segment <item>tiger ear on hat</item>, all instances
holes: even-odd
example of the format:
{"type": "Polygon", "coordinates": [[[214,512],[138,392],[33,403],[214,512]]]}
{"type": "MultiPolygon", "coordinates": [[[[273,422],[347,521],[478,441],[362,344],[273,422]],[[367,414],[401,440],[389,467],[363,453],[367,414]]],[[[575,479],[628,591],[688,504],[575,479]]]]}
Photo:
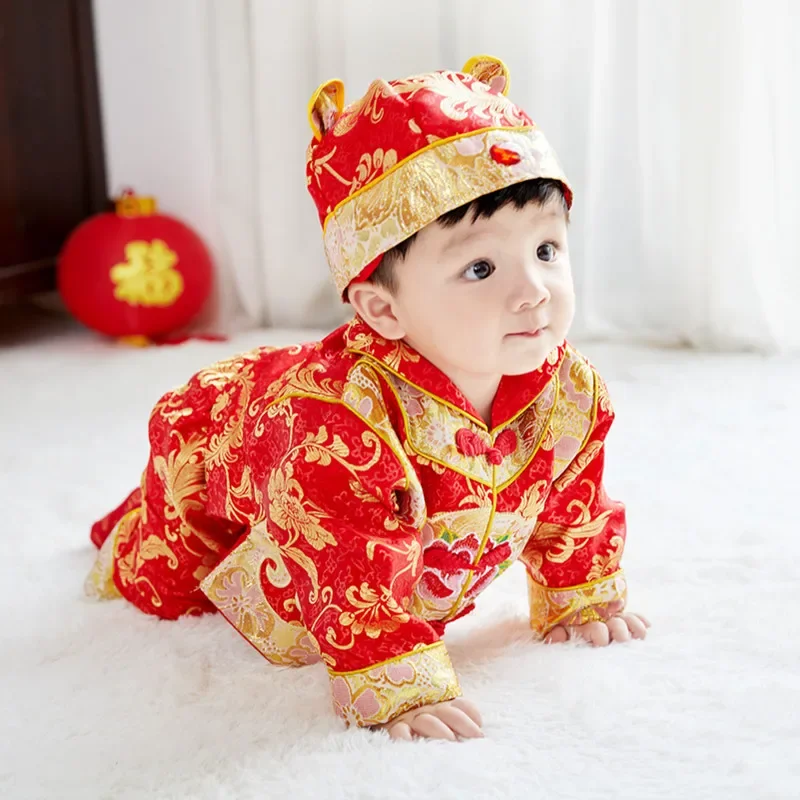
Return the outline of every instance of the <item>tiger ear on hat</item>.
{"type": "Polygon", "coordinates": [[[345,87],[342,81],[338,79],[331,79],[318,87],[312,95],[308,105],[308,120],[313,133],[316,140],[320,140],[325,133],[331,129],[341,115],[344,108],[345,87]]]}
{"type": "Polygon", "coordinates": [[[510,83],[510,78],[508,69],[504,62],[492,56],[484,55],[479,55],[468,59],[461,72],[471,75],[480,81],[487,84],[495,92],[507,95],[510,83]]]}

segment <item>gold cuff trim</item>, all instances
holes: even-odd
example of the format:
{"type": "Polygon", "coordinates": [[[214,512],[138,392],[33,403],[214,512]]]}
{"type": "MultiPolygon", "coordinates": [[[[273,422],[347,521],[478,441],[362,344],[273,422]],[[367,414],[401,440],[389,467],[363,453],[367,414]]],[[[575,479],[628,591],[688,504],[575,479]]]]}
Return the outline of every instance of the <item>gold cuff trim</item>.
{"type": "Polygon", "coordinates": [[[93,566],[84,583],[84,592],[86,596],[96,600],[106,600],[115,599],[123,597],[113,581],[114,571],[114,553],[117,536],[121,526],[132,514],[140,512],[141,508],[137,507],[127,512],[117,523],[106,538],[99,550],[93,566]]]}
{"type": "Polygon", "coordinates": [[[488,128],[436,141],[396,165],[337,205],[326,218],[324,224],[324,246],[337,288],[342,294],[350,282],[380,255],[448,212],[483,195],[529,179],[546,178],[560,181],[567,189],[568,203],[571,198],[568,183],[554,152],[541,132],[533,126],[514,128],[488,128]],[[494,148],[514,157],[506,161],[492,157],[494,148]]]}
{"type": "Polygon", "coordinates": [[[543,637],[556,625],[579,625],[592,621],[605,621],[609,616],[606,612],[608,604],[617,600],[625,601],[627,597],[627,585],[623,570],[597,580],[576,586],[556,588],[548,587],[535,583],[528,573],[528,586],[531,628],[543,637]]]}
{"type": "Polygon", "coordinates": [[[330,672],[332,698],[336,713],[349,725],[354,724],[361,727],[382,725],[408,710],[424,705],[446,701],[461,696],[461,689],[445,646],[442,642],[436,642],[380,663],[353,672],[330,672]]]}
{"type": "Polygon", "coordinates": [[[248,537],[223,560],[200,584],[200,588],[232,626],[269,661],[280,666],[299,666],[314,663],[321,659],[315,640],[299,620],[285,619],[268,601],[261,582],[262,570],[264,579],[277,589],[284,589],[290,585],[291,579],[280,550],[266,532],[266,523],[262,522],[252,529],[248,537]]]}

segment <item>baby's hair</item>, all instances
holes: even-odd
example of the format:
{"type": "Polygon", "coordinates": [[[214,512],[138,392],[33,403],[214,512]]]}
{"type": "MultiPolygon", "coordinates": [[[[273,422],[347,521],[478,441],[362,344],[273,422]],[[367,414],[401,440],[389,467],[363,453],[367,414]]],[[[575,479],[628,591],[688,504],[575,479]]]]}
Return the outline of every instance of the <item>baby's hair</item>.
{"type": "MultiPolygon", "coordinates": [[[[563,187],[560,182],[549,179],[534,179],[521,182],[485,195],[446,213],[438,218],[435,222],[445,227],[453,227],[471,212],[473,221],[479,218],[489,218],[500,209],[510,204],[521,210],[531,202],[543,207],[554,200],[560,202],[568,221],[569,213],[563,187]]],[[[394,293],[398,288],[395,265],[404,259],[417,235],[416,232],[385,253],[379,265],[370,277],[369,281],[394,293]]]]}

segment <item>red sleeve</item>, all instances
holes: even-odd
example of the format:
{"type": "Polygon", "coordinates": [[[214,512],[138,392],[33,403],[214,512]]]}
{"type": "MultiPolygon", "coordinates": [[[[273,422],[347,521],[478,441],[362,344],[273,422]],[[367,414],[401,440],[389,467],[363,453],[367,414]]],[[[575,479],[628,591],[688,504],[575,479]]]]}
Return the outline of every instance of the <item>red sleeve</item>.
{"type": "Polygon", "coordinates": [[[614,415],[603,380],[594,372],[593,421],[585,441],[574,459],[560,475],[556,476],[542,512],[522,556],[527,572],[532,628],[543,636],[557,624],[578,624],[608,618],[608,605],[614,601],[626,601],[626,583],[620,565],[626,534],[624,506],[607,495],[603,483],[606,436],[613,421],[614,415]]]}
{"type": "MultiPolygon", "coordinates": [[[[263,480],[266,532],[253,531],[251,549],[268,554],[269,566],[259,570],[264,595],[269,603],[309,637],[328,667],[334,708],[349,723],[365,726],[382,724],[409,709],[458,697],[461,691],[445,647],[432,625],[410,612],[412,596],[423,571],[421,529],[425,514],[423,494],[391,428],[379,429],[338,400],[323,402],[312,397],[292,397],[270,407],[260,437],[263,461],[268,464],[263,480]],[[255,544],[259,535],[265,536],[265,543],[255,544]]],[[[292,638],[298,629],[285,628],[292,638]]]]}

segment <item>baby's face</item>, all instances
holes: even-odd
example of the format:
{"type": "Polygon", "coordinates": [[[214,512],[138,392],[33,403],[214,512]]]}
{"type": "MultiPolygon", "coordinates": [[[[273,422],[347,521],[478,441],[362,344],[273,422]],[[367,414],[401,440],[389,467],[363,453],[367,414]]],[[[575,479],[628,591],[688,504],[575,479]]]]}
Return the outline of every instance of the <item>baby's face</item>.
{"type": "Polygon", "coordinates": [[[574,296],[567,240],[567,221],[560,203],[554,201],[542,207],[532,203],[521,209],[506,205],[489,218],[473,220],[469,214],[451,229],[433,223],[419,233],[404,259],[396,265],[399,287],[395,295],[394,311],[409,343],[456,382],[460,375],[474,378],[521,374],[540,368],[548,353],[565,339],[574,315],[574,296]]]}

